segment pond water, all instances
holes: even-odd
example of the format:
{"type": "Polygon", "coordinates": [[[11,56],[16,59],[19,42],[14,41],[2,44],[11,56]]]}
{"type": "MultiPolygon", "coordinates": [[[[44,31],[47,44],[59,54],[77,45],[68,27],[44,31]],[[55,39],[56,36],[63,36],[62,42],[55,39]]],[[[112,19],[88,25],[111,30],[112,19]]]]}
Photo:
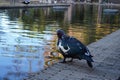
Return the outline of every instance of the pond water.
{"type": "MultiPolygon", "coordinates": [[[[59,58],[61,58],[61,55],[59,55],[56,49],[56,38],[57,40],[56,34],[56,30],[59,29],[63,29],[68,35],[76,37],[78,39],[86,45],[87,45],[100,39],[106,35],[120,29],[120,14],[118,13],[104,13],[103,10],[107,8],[115,8],[113,7],[107,7],[88,5],[71,5],[67,8],[56,8],[50,7],[30,8],[10,9],[0,9],[0,71],[0,80],[20,80],[24,77],[27,76],[28,73],[32,73],[37,72],[54,63],[58,61],[59,58]],[[54,52],[54,55],[51,55],[51,52],[54,52]]],[[[119,10],[120,10],[120,8],[118,7],[114,7],[119,10]]]]}

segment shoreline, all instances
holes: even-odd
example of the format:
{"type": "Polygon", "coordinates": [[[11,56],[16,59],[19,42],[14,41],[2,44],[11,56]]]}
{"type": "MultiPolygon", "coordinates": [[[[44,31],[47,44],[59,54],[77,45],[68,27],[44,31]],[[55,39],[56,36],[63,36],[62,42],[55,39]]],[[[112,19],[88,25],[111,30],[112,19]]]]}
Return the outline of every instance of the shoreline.
{"type": "Polygon", "coordinates": [[[0,3],[0,9],[4,9],[17,8],[33,8],[46,7],[60,6],[70,6],[72,4],[74,5],[75,4],[87,5],[91,5],[102,6],[111,6],[120,7],[120,4],[106,3],[102,4],[98,3],[92,3],[78,2],[73,2],[75,3],[58,3],[54,4],[53,2],[53,4],[45,3],[41,4],[43,3],[30,4],[26,5],[21,3],[9,4],[4,4],[3,2],[2,6],[0,3]]]}
{"type": "Polygon", "coordinates": [[[70,4],[31,4],[27,5],[21,4],[16,4],[14,5],[10,5],[0,6],[0,9],[5,9],[18,8],[36,8],[43,7],[47,7],[60,6],[70,6],[70,4]]]}
{"type": "Polygon", "coordinates": [[[119,34],[120,36],[120,29],[104,37],[96,42],[91,43],[88,47],[91,53],[94,57],[93,58],[95,62],[93,64],[93,69],[89,68],[87,65],[85,60],[78,60],[76,59],[72,61],[74,62],[69,62],[64,64],[60,63],[56,63],[53,65],[43,70],[36,73],[31,74],[23,80],[119,80],[120,76],[120,40],[119,34]]]}

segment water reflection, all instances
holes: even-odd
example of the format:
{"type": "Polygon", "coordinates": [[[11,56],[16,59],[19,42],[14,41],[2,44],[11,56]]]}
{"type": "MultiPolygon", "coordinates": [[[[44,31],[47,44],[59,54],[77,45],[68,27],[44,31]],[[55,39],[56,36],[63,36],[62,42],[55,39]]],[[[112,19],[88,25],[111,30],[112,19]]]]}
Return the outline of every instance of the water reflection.
{"type": "Polygon", "coordinates": [[[21,76],[25,76],[27,72],[28,73],[35,72],[40,69],[43,69],[44,67],[44,59],[43,52],[44,54],[44,49],[43,47],[28,45],[30,46],[26,45],[10,45],[6,44],[6,45],[1,44],[0,49],[1,53],[0,51],[0,62],[1,60],[0,65],[1,63],[0,67],[1,69],[0,76],[3,76],[0,78],[4,78],[12,80],[14,79],[16,80],[21,79],[21,76]]]}
{"type": "Polygon", "coordinates": [[[102,11],[104,7],[100,6],[84,5],[72,5],[68,7],[68,9],[60,10],[55,10],[51,7],[32,8],[14,9],[4,9],[0,10],[0,57],[1,61],[0,64],[0,68],[2,71],[0,73],[0,79],[8,79],[12,80],[14,79],[19,80],[28,73],[31,73],[36,72],[44,68],[45,67],[50,65],[57,61],[61,56],[56,50],[56,45],[55,47],[56,41],[56,32],[55,34],[56,29],[62,28],[68,34],[72,36],[74,36],[80,40],[86,45],[92,42],[96,41],[106,35],[120,28],[120,14],[111,15],[109,14],[105,14],[104,15],[102,11]]]}

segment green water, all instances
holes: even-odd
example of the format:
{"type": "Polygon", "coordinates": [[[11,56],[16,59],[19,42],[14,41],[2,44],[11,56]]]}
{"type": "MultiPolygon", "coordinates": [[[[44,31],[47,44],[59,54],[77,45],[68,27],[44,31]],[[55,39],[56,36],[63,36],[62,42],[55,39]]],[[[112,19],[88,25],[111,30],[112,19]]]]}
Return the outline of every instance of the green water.
{"type": "Polygon", "coordinates": [[[0,80],[2,79],[15,80],[21,80],[28,73],[32,73],[41,70],[57,61],[60,55],[56,53],[56,41],[57,39],[56,34],[56,30],[59,29],[63,29],[68,35],[76,37],[78,39],[86,45],[87,45],[100,39],[106,35],[111,33],[119,29],[120,29],[120,14],[118,13],[107,14],[102,11],[106,8],[113,8],[120,10],[120,8],[118,7],[107,7],[87,5],[72,5],[65,9],[55,9],[51,7],[30,8],[10,9],[0,9],[0,70],[1,68],[0,76],[0,80]],[[47,57],[53,55],[50,55],[50,52],[55,52],[57,57],[49,58],[47,57]]]}

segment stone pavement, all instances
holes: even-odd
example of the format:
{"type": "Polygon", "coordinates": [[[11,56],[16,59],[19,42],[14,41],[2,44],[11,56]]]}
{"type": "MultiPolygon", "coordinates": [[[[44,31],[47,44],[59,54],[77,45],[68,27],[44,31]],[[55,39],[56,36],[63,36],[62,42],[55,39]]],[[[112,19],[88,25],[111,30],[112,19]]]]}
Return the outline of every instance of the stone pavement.
{"type": "Polygon", "coordinates": [[[75,60],[72,62],[64,63],[66,64],[61,63],[57,63],[52,66],[49,67],[42,71],[40,71],[37,73],[32,74],[24,80],[120,80],[120,30],[116,30],[118,31],[111,33],[113,34],[108,35],[105,37],[96,42],[90,44],[88,47],[90,49],[91,53],[94,57],[93,58],[95,62],[92,64],[94,65],[93,69],[92,69],[88,67],[85,60],[75,60]]]}

